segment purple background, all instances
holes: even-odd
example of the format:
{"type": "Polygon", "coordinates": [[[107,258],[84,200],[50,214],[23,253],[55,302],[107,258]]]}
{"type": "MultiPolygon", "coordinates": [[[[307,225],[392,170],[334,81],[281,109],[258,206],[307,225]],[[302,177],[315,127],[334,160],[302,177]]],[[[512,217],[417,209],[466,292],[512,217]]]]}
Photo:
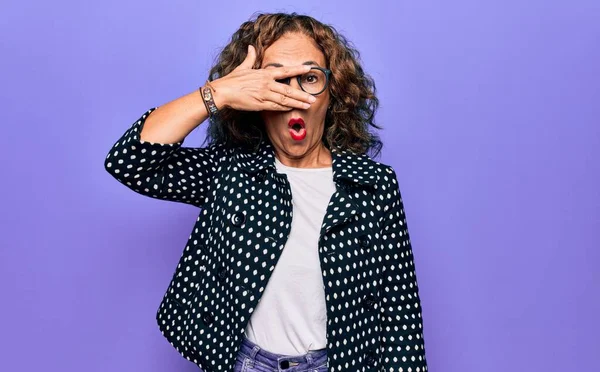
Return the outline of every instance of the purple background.
{"type": "MultiPolygon", "coordinates": [[[[125,188],[104,171],[103,160],[111,146],[144,111],[192,91],[205,80],[210,64],[238,26],[256,11],[298,11],[307,13],[341,30],[359,48],[366,70],[376,79],[381,105],[377,121],[385,126],[383,162],[394,166],[398,174],[414,248],[424,311],[426,349],[431,371],[593,371],[600,362],[600,176],[600,1],[401,1],[367,7],[363,1],[321,5],[317,0],[286,4],[275,0],[252,4],[223,1],[113,1],[91,2],[76,1],[3,3],[1,11],[1,72],[2,226],[0,260],[0,371],[196,371],[193,365],[179,356],[158,331],[154,316],[199,210],[191,206],[146,198],[125,188]]],[[[204,137],[204,124],[186,139],[186,146],[198,146],[204,137]]]]}

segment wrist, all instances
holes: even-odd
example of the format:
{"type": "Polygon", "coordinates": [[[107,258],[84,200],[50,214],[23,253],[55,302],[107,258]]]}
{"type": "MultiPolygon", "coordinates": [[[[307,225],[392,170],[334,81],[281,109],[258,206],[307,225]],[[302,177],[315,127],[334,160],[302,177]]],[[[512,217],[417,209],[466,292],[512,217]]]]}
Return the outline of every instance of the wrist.
{"type": "Polygon", "coordinates": [[[215,104],[219,110],[229,107],[229,102],[226,90],[223,85],[221,79],[217,79],[210,82],[211,86],[215,89],[211,89],[212,91],[213,100],[215,104]]]}

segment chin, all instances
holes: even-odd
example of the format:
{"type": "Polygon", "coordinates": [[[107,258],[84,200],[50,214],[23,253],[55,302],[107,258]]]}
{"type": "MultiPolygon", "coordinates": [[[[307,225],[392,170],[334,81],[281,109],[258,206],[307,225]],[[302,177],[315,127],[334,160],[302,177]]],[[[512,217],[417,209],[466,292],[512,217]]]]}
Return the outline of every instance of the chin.
{"type": "Polygon", "coordinates": [[[311,142],[307,139],[299,142],[292,139],[288,137],[282,143],[284,150],[291,155],[295,155],[297,156],[305,154],[311,147],[311,142]]]}

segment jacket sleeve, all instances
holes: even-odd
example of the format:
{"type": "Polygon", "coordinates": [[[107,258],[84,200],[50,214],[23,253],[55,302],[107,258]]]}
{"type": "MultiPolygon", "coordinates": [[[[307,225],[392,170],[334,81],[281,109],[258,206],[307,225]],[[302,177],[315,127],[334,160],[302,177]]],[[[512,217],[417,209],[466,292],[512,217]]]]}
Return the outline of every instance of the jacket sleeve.
{"type": "Polygon", "coordinates": [[[116,179],[137,193],[154,198],[185,203],[201,207],[207,199],[207,190],[223,152],[222,145],[218,143],[202,148],[182,147],[184,140],[176,143],[157,143],[140,140],[140,134],[147,118],[157,106],[146,111],[121,137],[113,146],[106,157],[104,164],[106,170],[116,179]]]}
{"type": "Polygon", "coordinates": [[[421,306],[417,282],[412,249],[402,200],[395,171],[388,166],[386,178],[388,207],[384,215],[383,231],[382,238],[385,263],[385,269],[383,276],[382,310],[383,314],[382,323],[382,361],[386,371],[405,371],[422,372],[427,371],[427,364],[425,355],[421,306]]]}

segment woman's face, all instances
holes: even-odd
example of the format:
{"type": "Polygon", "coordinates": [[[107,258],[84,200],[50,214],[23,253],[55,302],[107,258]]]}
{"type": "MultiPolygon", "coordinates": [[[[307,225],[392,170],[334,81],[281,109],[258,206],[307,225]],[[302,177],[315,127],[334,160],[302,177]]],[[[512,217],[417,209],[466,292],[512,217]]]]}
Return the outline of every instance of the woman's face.
{"type": "MultiPolygon", "coordinates": [[[[316,100],[309,109],[299,109],[295,108],[289,111],[261,111],[261,116],[264,122],[269,137],[279,158],[284,157],[288,159],[299,159],[311,153],[319,153],[324,147],[321,141],[324,131],[326,113],[330,102],[329,88],[315,96],[316,100]],[[306,135],[302,137],[302,132],[295,132],[288,127],[290,119],[302,119],[305,125],[306,135]]],[[[325,68],[325,57],[311,38],[299,33],[286,33],[265,50],[261,68],[271,69],[280,66],[289,66],[305,64],[312,61],[311,65],[325,68]]],[[[293,88],[301,89],[296,78],[290,79],[290,84],[293,88]]]]}

